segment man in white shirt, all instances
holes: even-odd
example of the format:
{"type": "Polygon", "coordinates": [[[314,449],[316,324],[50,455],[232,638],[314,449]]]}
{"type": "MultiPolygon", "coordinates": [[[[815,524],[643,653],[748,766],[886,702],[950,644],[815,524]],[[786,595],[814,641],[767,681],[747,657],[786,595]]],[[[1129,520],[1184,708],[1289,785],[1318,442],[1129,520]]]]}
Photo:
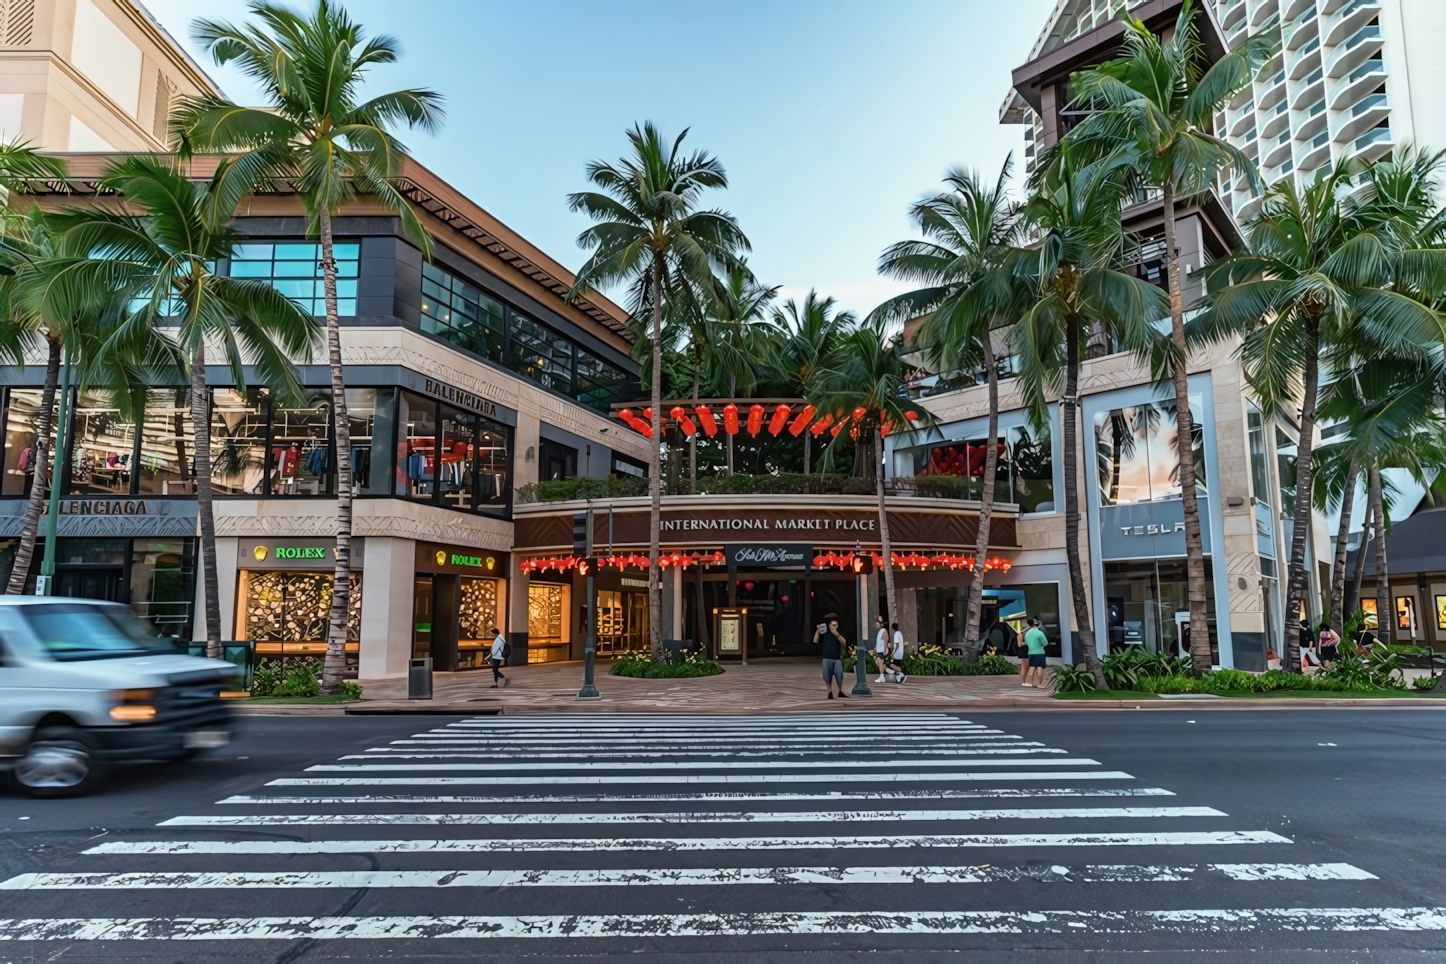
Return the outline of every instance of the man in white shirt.
{"type": "Polygon", "coordinates": [[[888,667],[895,675],[895,682],[902,684],[907,678],[902,666],[902,660],[904,656],[905,644],[904,637],[897,623],[893,623],[893,649],[888,667]]]}
{"type": "Polygon", "coordinates": [[[876,620],[876,636],[874,650],[874,657],[881,673],[875,682],[885,682],[888,662],[888,634],[884,615],[877,615],[876,620]]]}
{"type": "Polygon", "coordinates": [[[497,628],[493,626],[492,631],[495,635],[490,652],[491,667],[494,675],[494,682],[491,688],[496,688],[500,685],[504,687],[508,684],[508,680],[501,672],[501,666],[505,663],[507,643],[505,638],[497,628]]]}

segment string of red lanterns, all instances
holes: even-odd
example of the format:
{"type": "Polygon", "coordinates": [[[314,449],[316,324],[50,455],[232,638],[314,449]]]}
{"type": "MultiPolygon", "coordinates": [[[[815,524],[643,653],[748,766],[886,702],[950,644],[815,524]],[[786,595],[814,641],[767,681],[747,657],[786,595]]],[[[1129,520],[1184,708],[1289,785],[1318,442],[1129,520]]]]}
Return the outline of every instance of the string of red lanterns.
{"type": "MultiPolygon", "coordinates": [[[[913,567],[922,569],[945,568],[956,570],[972,570],[976,559],[973,555],[951,554],[943,551],[928,555],[912,552],[907,553],[891,552],[890,557],[893,566],[899,568],[913,567]]],[[[861,553],[828,551],[816,555],[813,559],[814,568],[829,568],[852,569],[855,557],[861,555],[869,558],[876,569],[883,566],[883,553],[869,551],[861,553]]],[[[1012,567],[1012,563],[1006,559],[995,557],[987,557],[984,564],[984,571],[1008,572],[1012,567]]]]}
{"type": "MultiPolygon", "coordinates": [[[[659,568],[680,567],[686,570],[694,565],[712,565],[724,563],[725,559],[723,551],[695,552],[689,553],[676,552],[660,554],[659,568]]],[[[585,560],[577,555],[545,558],[529,559],[522,562],[519,567],[523,573],[551,571],[562,572],[576,570],[585,560]]],[[[597,559],[599,566],[621,569],[630,568],[649,568],[649,555],[631,553],[601,556],[597,559]]]]}
{"type": "MultiPolygon", "coordinates": [[[[817,408],[809,404],[795,414],[790,403],[780,403],[774,406],[771,415],[763,404],[751,404],[741,420],[738,404],[731,402],[723,406],[721,428],[728,436],[737,436],[742,430],[755,437],[765,430],[776,438],[785,430],[796,437],[806,430],[816,437],[827,431],[834,437],[847,427],[854,438],[867,412],[865,408],[856,408],[852,412],[824,413],[816,420],[817,408]]],[[[715,437],[720,427],[717,418],[709,405],[700,404],[693,407],[693,415],[682,405],[674,405],[666,413],[690,439],[701,430],[709,438],[715,437]]],[[[641,409],[641,416],[631,408],[623,408],[616,413],[623,422],[647,438],[651,438],[652,408],[641,409]]],[[[880,429],[887,435],[899,428],[887,417],[880,429]]],[[[918,419],[918,412],[910,411],[903,413],[910,422],[918,419]]]]}

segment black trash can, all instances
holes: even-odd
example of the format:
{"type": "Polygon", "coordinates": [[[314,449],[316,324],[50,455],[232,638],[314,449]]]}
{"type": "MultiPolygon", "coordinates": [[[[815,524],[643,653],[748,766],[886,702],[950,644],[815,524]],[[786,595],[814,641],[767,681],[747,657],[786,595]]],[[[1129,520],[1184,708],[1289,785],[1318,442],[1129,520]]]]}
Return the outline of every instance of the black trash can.
{"type": "Polygon", "coordinates": [[[432,676],[432,658],[414,658],[409,660],[408,679],[408,698],[414,700],[418,699],[431,700],[433,695],[432,676]]]}

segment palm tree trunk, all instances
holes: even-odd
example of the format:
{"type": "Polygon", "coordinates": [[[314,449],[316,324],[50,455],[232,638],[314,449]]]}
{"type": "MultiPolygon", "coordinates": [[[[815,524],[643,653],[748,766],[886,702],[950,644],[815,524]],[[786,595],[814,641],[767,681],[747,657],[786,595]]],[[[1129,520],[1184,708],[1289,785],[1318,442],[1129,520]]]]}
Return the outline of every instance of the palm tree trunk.
{"type": "MultiPolygon", "coordinates": [[[[40,409],[37,418],[37,434],[32,453],[33,477],[19,542],[6,593],[16,595],[23,593],[32,563],[39,522],[46,503],[46,477],[52,425],[52,411],[55,401],[62,350],[60,338],[50,337],[47,341],[47,364],[40,409]]],[[[57,457],[53,475],[57,477],[61,460],[57,457]]]]}
{"type": "MultiPolygon", "coordinates": [[[[898,622],[898,611],[894,577],[891,558],[891,546],[885,497],[885,482],[881,454],[883,450],[883,440],[881,425],[883,413],[880,411],[880,424],[874,428],[874,440],[878,446],[873,459],[876,482],[877,503],[883,562],[882,566],[885,582],[887,606],[889,613],[885,630],[891,630],[893,625],[898,622]]],[[[891,632],[886,632],[886,639],[892,640],[891,632]]]]}
{"type": "Polygon", "coordinates": [[[1343,608],[1346,573],[1347,547],[1354,496],[1360,469],[1356,462],[1350,462],[1341,502],[1339,523],[1331,575],[1329,623],[1338,633],[1343,625],[1343,608]]]}
{"type": "Polygon", "coordinates": [[[1290,562],[1287,574],[1288,587],[1284,611],[1284,634],[1282,668],[1288,671],[1299,671],[1300,610],[1307,583],[1306,536],[1312,520],[1313,436],[1318,389],[1319,319],[1307,320],[1307,343],[1304,347],[1305,357],[1299,443],[1297,447],[1295,505],[1290,562]]]}
{"type": "Polygon", "coordinates": [[[1367,555],[1374,525],[1374,515],[1375,507],[1370,497],[1368,488],[1366,512],[1363,522],[1362,538],[1357,553],[1357,561],[1352,580],[1350,600],[1350,615],[1361,609],[1363,579],[1367,555]]]}
{"type": "Polygon", "coordinates": [[[211,658],[221,658],[220,638],[221,632],[211,469],[209,399],[206,378],[204,343],[197,345],[192,357],[190,378],[191,382],[190,404],[194,438],[197,503],[199,520],[206,648],[206,655],[211,658]]]}
{"type": "Polygon", "coordinates": [[[1370,496],[1376,521],[1375,558],[1376,601],[1378,626],[1377,637],[1379,642],[1389,644],[1392,639],[1394,612],[1391,608],[1386,540],[1386,532],[1382,485],[1379,462],[1371,466],[1369,478],[1370,496]]]}
{"type": "MultiPolygon", "coordinates": [[[[696,494],[697,482],[697,434],[696,432],[689,438],[690,480],[689,494],[696,494]]],[[[695,345],[694,356],[694,375],[692,393],[692,402],[695,415],[698,407],[701,360],[701,355],[695,345]]]]}
{"type": "Polygon", "coordinates": [[[650,472],[649,567],[648,580],[649,602],[649,638],[651,655],[656,661],[663,658],[661,622],[662,615],[659,558],[661,494],[661,303],[662,256],[655,256],[652,269],[652,312],[653,316],[651,386],[652,415],[651,420],[653,456],[650,472]]]}
{"type": "Polygon", "coordinates": [[[983,584],[995,496],[994,478],[997,472],[999,405],[997,367],[994,363],[991,334],[986,327],[981,341],[986,361],[986,378],[988,398],[988,415],[983,485],[981,494],[973,575],[968,592],[963,647],[965,661],[972,661],[977,658],[982,630],[981,625],[983,584]]]}
{"type": "MultiPolygon", "coordinates": [[[[733,435],[724,431],[727,438],[727,471],[730,476],[734,474],[734,439],[733,435]]],[[[736,376],[730,373],[729,382],[729,404],[736,404],[736,376]]]]}
{"type": "Polygon", "coordinates": [[[1082,660],[1093,678],[1096,689],[1108,688],[1097,651],[1088,598],[1083,579],[1079,532],[1081,521],[1077,475],[1077,436],[1078,400],[1077,396],[1080,359],[1079,330],[1081,321],[1076,317],[1066,317],[1066,381],[1061,403],[1062,439],[1062,464],[1064,475],[1066,550],[1072,599],[1082,660]]]}
{"type": "Polygon", "coordinates": [[[1165,178],[1163,188],[1163,215],[1167,254],[1167,268],[1172,340],[1180,356],[1172,374],[1176,399],[1177,447],[1185,530],[1188,596],[1190,616],[1190,653],[1194,670],[1198,673],[1210,672],[1212,661],[1206,606],[1206,584],[1199,507],[1195,483],[1196,471],[1193,443],[1193,419],[1190,411],[1179,257],[1176,238],[1174,187],[1171,179],[1165,178]]]}
{"type": "MultiPolygon", "coordinates": [[[[322,695],[335,695],[341,692],[346,663],[345,647],[348,633],[350,589],[350,549],[353,515],[352,472],[349,426],[343,375],[331,213],[322,205],[319,215],[326,314],[328,357],[330,373],[337,469],[336,548],[327,644],[322,681],[322,695]]],[[[440,461],[435,476],[440,478],[440,461]]]]}

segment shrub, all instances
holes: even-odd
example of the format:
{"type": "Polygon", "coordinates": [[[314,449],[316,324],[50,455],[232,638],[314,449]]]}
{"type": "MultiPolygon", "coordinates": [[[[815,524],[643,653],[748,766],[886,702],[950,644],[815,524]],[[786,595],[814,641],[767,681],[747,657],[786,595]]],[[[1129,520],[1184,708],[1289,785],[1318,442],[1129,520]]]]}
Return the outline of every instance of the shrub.
{"type": "Polygon", "coordinates": [[[1195,692],[1212,693],[1235,692],[1255,692],[1257,677],[1245,671],[1233,669],[1221,669],[1202,674],[1195,682],[1195,692]]]}
{"type": "Polygon", "coordinates": [[[1141,692],[1159,694],[1177,694],[1198,692],[1197,684],[1201,681],[1184,674],[1172,674],[1167,676],[1144,676],[1139,679],[1138,687],[1141,692]]]}
{"type": "Polygon", "coordinates": [[[629,497],[647,495],[648,479],[642,478],[613,476],[606,479],[589,478],[585,477],[563,480],[548,480],[519,486],[516,491],[516,503],[522,504],[616,497],[629,497]]]}
{"type": "Polygon", "coordinates": [[[361,700],[363,689],[359,683],[350,680],[342,682],[342,695],[349,700],[361,700]]]}
{"type": "Polygon", "coordinates": [[[1277,669],[1268,671],[1255,678],[1255,688],[1257,692],[1268,692],[1284,690],[1317,690],[1323,688],[1318,681],[1320,676],[1308,676],[1297,673],[1277,669]]]}
{"type": "Polygon", "coordinates": [[[275,690],[274,695],[282,697],[312,697],[320,694],[320,684],[313,671],[308,666],[297,666],[290,670],[283,681],[275,690]]]}
{"type": "Polygon", "coordinates": [[[1056,666],[1051,668],[1055,691],[1059,693],[1070,692],[1084,692],[1094,690],[1095,687],[1093,677],[1083,664],[1072,666],[1056,666]]]}
{"type": "Polygon", "coordinates": [[[1419,692],[1427,692],[1435,689],[1439,678],[1432,676],[1423,676],[1415,679],[1412,683],[1413,688],[1419,692]]]}
{"type": "Polygon", "coordinates": [[[681,654],[676,662],[655,661],[649,652],[626,652],[615,661],[609,671],[610,675],[638,678],[694,678],[722,674],[723,667],[700,651],[688,651],[681,654]]]}
{"type": "Polygon", "coordinates": [[[276,690],[282,684],[282,678],[278,671],[267,668],[265,669],[257,669],[253,674],[250,692],[253,697],[265,697],[275,695],[276,690]]]}

